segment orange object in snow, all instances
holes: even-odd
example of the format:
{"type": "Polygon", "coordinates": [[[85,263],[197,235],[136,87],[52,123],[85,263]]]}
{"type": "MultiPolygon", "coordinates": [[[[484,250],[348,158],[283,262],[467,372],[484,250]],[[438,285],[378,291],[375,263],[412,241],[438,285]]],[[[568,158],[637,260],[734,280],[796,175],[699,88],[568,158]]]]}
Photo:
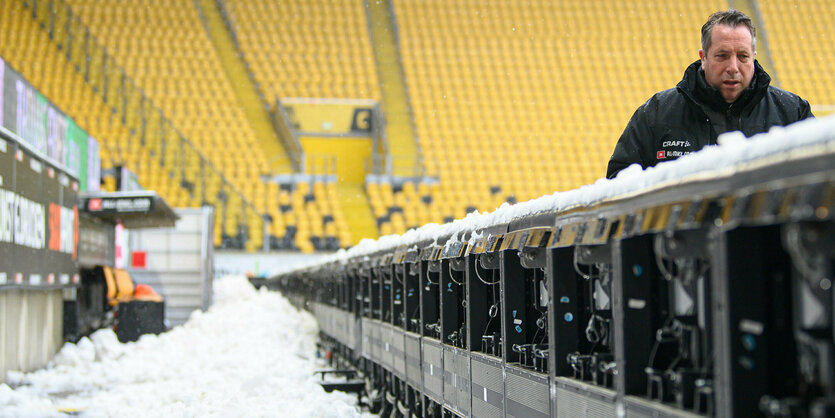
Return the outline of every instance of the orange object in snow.
{"type": "Polygon", "coordinates": [[[134,291],[134,300],[151,301],[161,302],[162,300],[161,296],[157,293],[156,293],[152,287],[146,284],[137,284],[134,291]]]}

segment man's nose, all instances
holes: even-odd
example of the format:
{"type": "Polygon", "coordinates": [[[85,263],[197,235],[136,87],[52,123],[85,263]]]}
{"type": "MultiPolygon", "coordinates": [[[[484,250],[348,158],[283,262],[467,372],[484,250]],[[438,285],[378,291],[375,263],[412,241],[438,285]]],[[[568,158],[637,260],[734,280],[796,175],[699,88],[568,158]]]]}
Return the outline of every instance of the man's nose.
{"type": "Polygon", "coordinates": [[[738,73],[739,71],[739,62],[737,58],[735,57],[731,57],[728,64],[727,71],[729,74],[734,75],[738,73]]]}

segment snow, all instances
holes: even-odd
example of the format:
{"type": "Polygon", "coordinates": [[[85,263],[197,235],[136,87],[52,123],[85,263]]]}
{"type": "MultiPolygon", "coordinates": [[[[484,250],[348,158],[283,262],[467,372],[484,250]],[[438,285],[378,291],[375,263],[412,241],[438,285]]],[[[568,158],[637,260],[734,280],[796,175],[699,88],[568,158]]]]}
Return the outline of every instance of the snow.
{"type": "MultiPolygon", "coordinates": [[[[835,114],[823,118],[809,119],[784,127],[772,127],[769,132],[756,135],[746,139],[741,132],[731,132],[721,135],[718,140],[719,145],[706,147],[702,150],[644,170],[637,164],[626,168],[614,179],[601,178],[592,184],[568,191],[556,193],[513,205],[506,203],[494,211],[487,213],[474,212],[461,219],[443,225],[430,224],[408,231],[402,235],[383,236],[376,240],[365,239],[352,248],[302,264],[286,268],[275,273],[287,273],[331,262],[343,263],[350,259],[371,255],[378,252],[415,244],[469,231],[474,231],[508,223],[513,220],[544,212],[559,212],[644,193],[663,187],[669,187],[700,179],[728,177],[751,166],[767,164],[812,155],[835,154],[835,114]]],[[[451,240],[460,240],[461,236],[455,235],[451,240]]],[[[470,242],[481,236],[474,234],[470,242]]]]}
{"type": "Polygon", "coordinates": [[[206,312],[195,311],[187,323],[161,335],[146,335],[134,343],[120,344],[111,329],[100,330],[74,344],[66,343],[47,368],[27,374],[8,373],[9,385],[0,383],[0,416],[25,417],[60,416],[65,412],[94,417],[125,416],[235,416],[340,417],[360,416],[356,396],[339,392],[325,393],[317,383],[319,377],[313,375],[314,370],[323,367],[322,361],[316,358],[315,342],[318,329],[314,318],[307,312],[297,310],[278,292],[256,291],[244,277],[230,276],[214,282],[215,304],[206,312]]]}

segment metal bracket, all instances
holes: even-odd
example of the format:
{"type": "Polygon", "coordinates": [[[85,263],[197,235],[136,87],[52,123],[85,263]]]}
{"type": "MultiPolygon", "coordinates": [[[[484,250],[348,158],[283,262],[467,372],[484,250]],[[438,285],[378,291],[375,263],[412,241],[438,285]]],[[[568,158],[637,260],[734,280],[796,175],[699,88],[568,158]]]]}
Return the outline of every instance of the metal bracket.
{"type": "Polygon", "coordinates": [[[479,255],[478,261],[483,269],[491,270],[498,269],[500,265],[499,258],[497,253],[487,253],[479,255]]]}
{"type": "Polygon", "coordinates": [[[410,264],[410,268],[408,270],[408,274],[412,276],[417,276],[419,273],[419,267],[418,263],[408,263],[410,264]]]}
{"type": "Polygon", "coordinates": [[[465,271],[466,269],[466,259],[464,258],[454,258],[449,261],[451,266],[452,270],[457,271],[465,271]]]}
{"type": "Polygon", "coordinates": [[[540,268],[544,268],[546,264],[545,248],[538,248],[527,248],[519,252],[520,262],[523,267],[527,269],[540,268]]]}
{"type": "Polygon", "coordinates": [[[697,229],[695,230],[687,230],[677,231],[671,234],[659,234],[655,236],[655,240],[661,242],[656,244],[656,248],[662,249],[662,256],[666,258],[694,258],[707,259],[706,253],[708,238],[708,231],[705,229],[697,229]]]}
{"type": "Polygon", "coordinates": [[[609,245],[596,245],[594,246],[577,246],[576,248],[578,260],[582,265],[607,264],[612,264],[612,257],[609,245]]]}

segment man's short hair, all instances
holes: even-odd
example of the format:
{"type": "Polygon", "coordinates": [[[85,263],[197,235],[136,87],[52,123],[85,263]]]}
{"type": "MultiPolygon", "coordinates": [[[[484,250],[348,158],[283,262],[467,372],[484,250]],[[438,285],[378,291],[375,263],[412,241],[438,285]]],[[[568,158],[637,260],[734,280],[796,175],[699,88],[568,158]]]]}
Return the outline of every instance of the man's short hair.
{"type": "Polygon", "coordinates": [[[719,11],[712,14],[703,26],[701,30],[701,41],[702,49],[706,54],[711,44],[711,36],[714,26],[719,25],[726,25],[733,29],[738,25],[745,25],[750,31],[752,38],[752,49],[756,52],[756,31],[751,18],[741,11],[732,8],[726,11],[719,11]]]}

